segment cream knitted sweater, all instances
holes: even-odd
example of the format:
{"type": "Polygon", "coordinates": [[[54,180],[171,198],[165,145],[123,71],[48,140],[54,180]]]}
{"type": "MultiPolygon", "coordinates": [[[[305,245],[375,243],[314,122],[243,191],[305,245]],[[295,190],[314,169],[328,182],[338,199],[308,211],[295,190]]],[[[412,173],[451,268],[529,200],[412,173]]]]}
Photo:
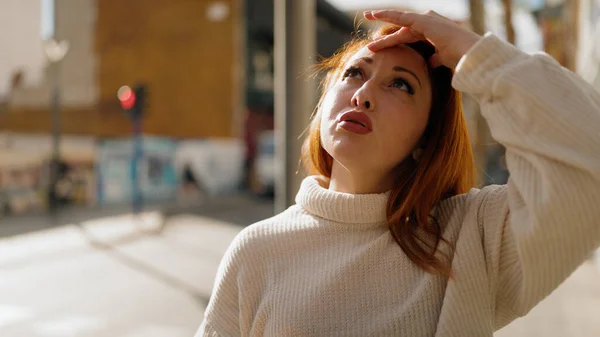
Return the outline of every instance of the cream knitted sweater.
{"type": "Polygon", "coordinates": [[[385,206],[389,194],[353,195],[330,191],[324,178],[308,177],[303,181],[294,206],[274,217],[247,227],[233,241],[221,263],[205,318],[196,336],[411,336],[492,336],[493,332],[526,313],[559,285],[600,243],[600,95],[590,86],[545,54],[527,55],[488,33],[461,59],[453,81],[453,87],[477,98],[495,139],[507,148],[507,163],[511,176],[507,186],[490,186],[445,200],[434,211],[444,228],[444,236],[456,246],[452,267],[456,277],[451,280],[427,274],[411,263],[391,237],[385,223],[385,206]]]}

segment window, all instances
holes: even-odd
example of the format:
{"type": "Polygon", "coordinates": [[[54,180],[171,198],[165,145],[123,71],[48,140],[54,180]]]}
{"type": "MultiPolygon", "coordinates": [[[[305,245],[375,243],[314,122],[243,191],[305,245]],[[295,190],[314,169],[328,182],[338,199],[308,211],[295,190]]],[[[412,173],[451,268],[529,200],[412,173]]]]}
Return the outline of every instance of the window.
{"type": "Polygon", "coordinates": [[[55,0],[41,0],[41,32],[40,32],[42,40],[48,40],[54,37],[55,31],[55,0]]]}

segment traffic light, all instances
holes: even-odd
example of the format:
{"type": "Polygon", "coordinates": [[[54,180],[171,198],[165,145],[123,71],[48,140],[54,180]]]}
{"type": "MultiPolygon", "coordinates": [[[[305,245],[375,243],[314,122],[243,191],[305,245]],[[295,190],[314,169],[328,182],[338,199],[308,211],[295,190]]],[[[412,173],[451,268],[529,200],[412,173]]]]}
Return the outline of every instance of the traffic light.
{"type": "Polygon", "coordinates": [[[136,100],[136,96],[132,89],[128,86],[122,86],[118,91],[117,96],[120,102],[122,108],[126,111],[127,111],[133,108],[135,104],[136,100]]]}
{"type": "Polygon", "coordinates": [[[124,111],[132,118],[139,118],[143,116],[146,108],[147,108],[147,90],[145,84],[139,84],[132,88],[126,85],[121,87],[118,91],[117,96],[124,111]]]}

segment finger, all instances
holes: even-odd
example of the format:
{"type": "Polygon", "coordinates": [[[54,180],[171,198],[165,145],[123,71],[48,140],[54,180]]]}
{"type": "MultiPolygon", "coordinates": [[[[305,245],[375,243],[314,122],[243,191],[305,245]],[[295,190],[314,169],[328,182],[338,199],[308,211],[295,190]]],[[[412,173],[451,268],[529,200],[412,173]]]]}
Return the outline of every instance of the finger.
{"type": "Polygon", "coordinates": [[[377,42],[381,41],[381,40],[385,39],[386,35],[382,35],[384,36],[380,36],[375,38],[370,41],[367,45],[377,42]]]}
{"type": "Polygon", "coordinates": [[[436,12],[432,10],[430,10],[425,13],[427,15],[433,16],[439,18],[447,19],[447,18],[436,12]]]}
{"type": "Polygon", "coordinates": [[[364,11],[363,14],[365,18],[365,19],[370,20],[376,20],[374,16],[372,15],[372,11],[364,11]]]}
{"type": "Polygon", "coordinates": [[[423,32],[417,27],[422,25],[420,23],[423,19],[424,15],[411,12],[407,12],[395,10],[379,10],[375,11],[371,11],[370,13],[375,19],[401,26],[416,28],[421,33],[423,32]]]}
{"type": "Polygon", "coordinates": [[[411,36],[418,40],[426,40],[426,38],[424,35],[409,27],[403,27],[399,30],[403,30],[403,33],[411,36]]]}
{"type": "Polygon", "coordinates": [[[404,44],[418,41],[420,39],[410,36],[394,35],[390,35],[379,40],[372,42],[367,45],[367,48],[373,52],[376,52],[383,49],[392,47],[404,44]]]}
{"type": "Polygon", "coordinates": [[[421,40],[425,40],[425,37],[421,34],[419,34],[411,29],[407,27],[402,27],[400,30],[392,34],[385,36],[382,38],[375,40],[367,45],[368,49],[374,52],[387,48],[403,44],[415,42],[421,40]]]}

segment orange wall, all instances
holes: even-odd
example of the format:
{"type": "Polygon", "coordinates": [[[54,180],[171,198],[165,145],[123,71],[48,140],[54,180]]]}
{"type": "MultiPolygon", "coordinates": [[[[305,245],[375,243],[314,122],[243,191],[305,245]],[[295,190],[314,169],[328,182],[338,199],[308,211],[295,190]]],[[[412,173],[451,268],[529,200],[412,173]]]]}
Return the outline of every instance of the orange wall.
{"type": "MultiPolygon", "coordinates": [[[[99,89],[99,102],[92,106],[73,109],[63,109],[62,127],[65,133],[89,134],[103,136],[125,135],[131,131],[129,121],[120,110],[116,100],[116,92],[121,85],[142,81],[147,83],[149,91],[149,107],[144,123],[144,133],[182,137],[232,137],[234,128],[234,116],[240,103],[239,84],[235,82],[239,75],[233,73],[242,46],[237,39],[243,11],[238,0],[225,0],[230,6],[230,14],[223,22],[209,22],[206,17],[207,6],[212,2],[193,0],[143,0],[109,1],[97,0],[96,36],[94,45],[97,60],[96,79],[99,89]]],[[[51,126],[49,110],[45,109],[13,110],[0,115],[0,129],[27,132],[47,132],[51,126]]]]}

